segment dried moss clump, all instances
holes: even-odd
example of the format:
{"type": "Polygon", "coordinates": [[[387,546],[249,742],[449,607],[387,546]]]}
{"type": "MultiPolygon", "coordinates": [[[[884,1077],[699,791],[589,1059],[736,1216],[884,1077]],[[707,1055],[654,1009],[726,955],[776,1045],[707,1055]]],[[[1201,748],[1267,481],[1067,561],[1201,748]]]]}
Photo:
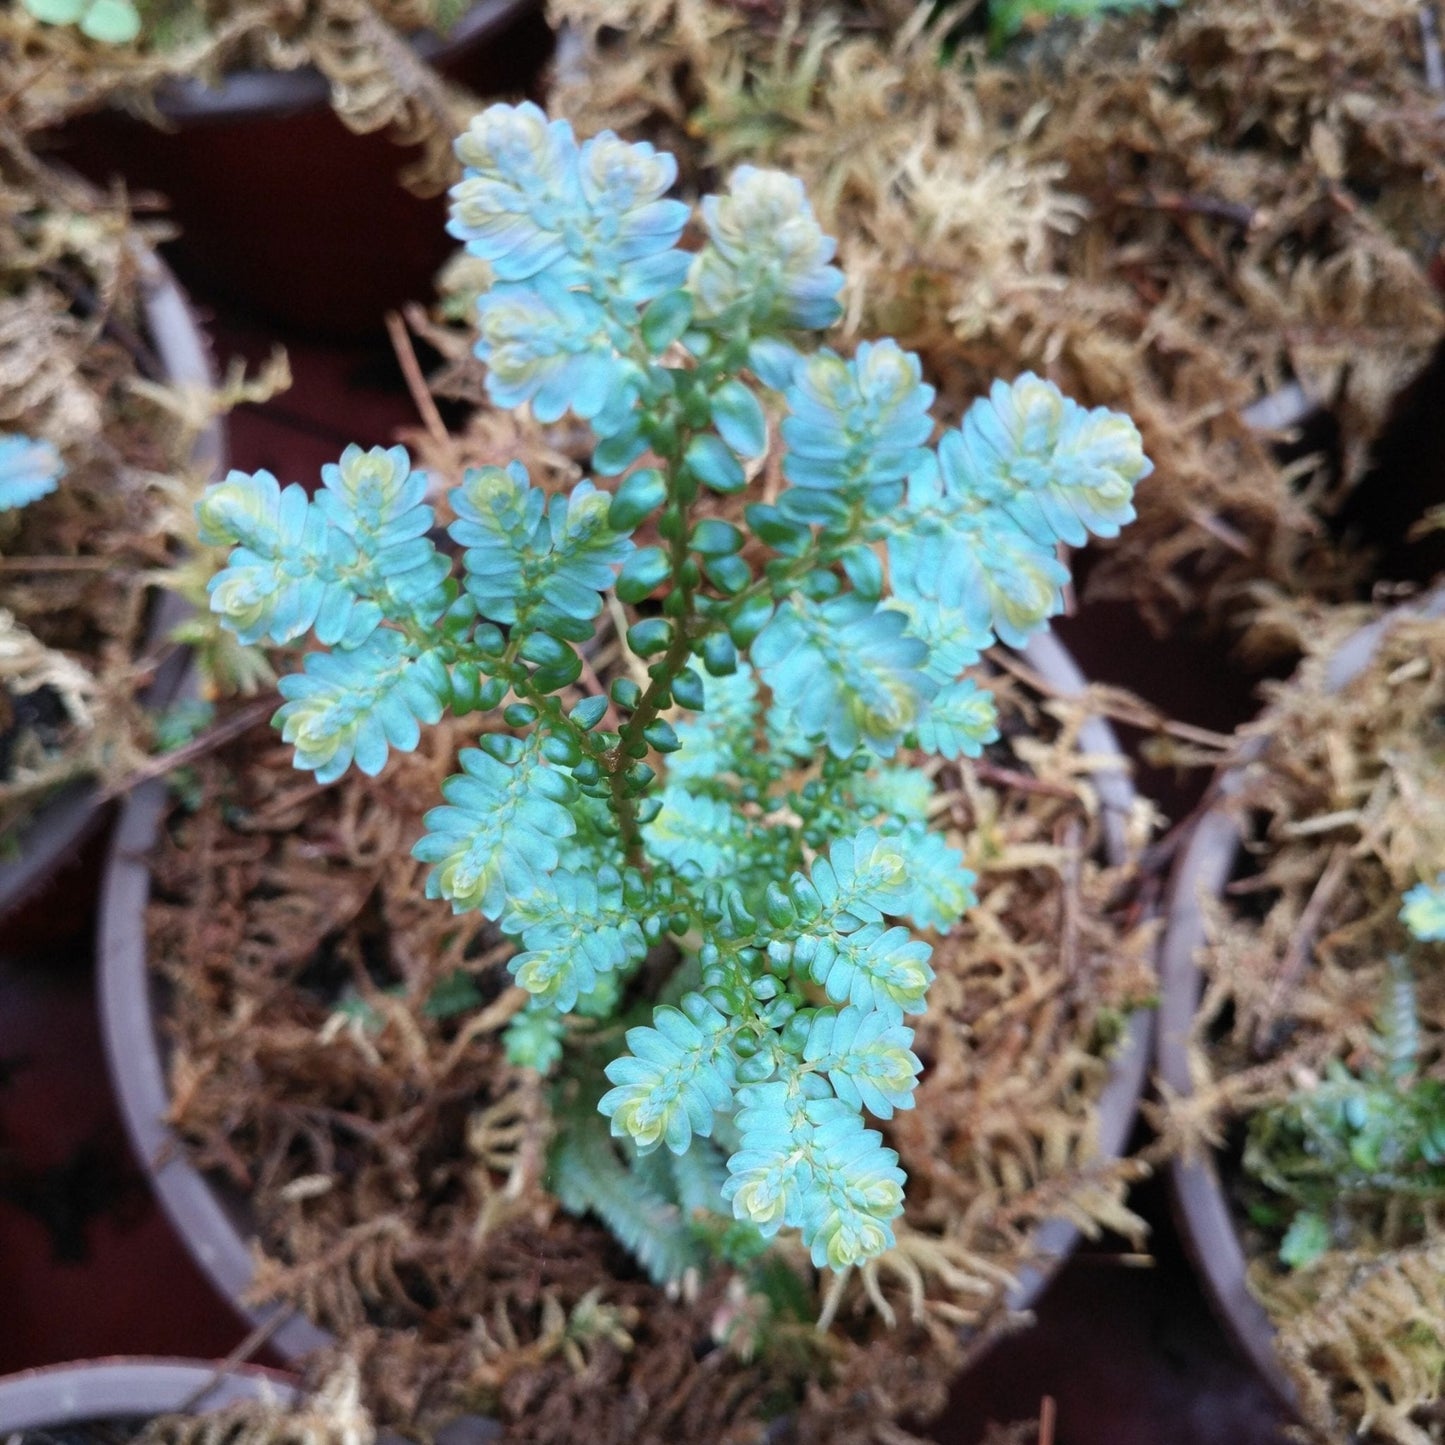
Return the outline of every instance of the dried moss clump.
{"type": "Polygon", "coordinates": [[[10,130],[0,130],[0,431],[21,432],[55,444],[67,470],[54,494],[0,517],[0,837],[7,833],[55,786],[85,773],[115,780],[143,756],[146,725],[137,697],[158,661],[145,645],[153,605],[147,574],[171,560],[167,518],[185,509],[206,478],[195,460],[198,436],[212,418],[208,399],[167,382],[146,313],[156,263],[125,210],[70,177],[39,165],[10,130]]]}
{"type": "Polygon", "coordinates": [[[387,129],[398,143],[423,148],[402,176],[420,194],[433,194],[459,175],[450,144],[468,120],[475,103],[418,55],[407,35],[426,28],[446,33],[468,8],[467,0],[140,0],[142,28],[136,43],[118,46],[91,41],[73,27],[43,24],[16,2],[0,11],[0,73],[19,125],[28,132],[50,127],[105,104],[122,104],[160,123],[156,93],[170,82],[193,80],[216,86],[232,71],[251,69],[289,71],[312,65],[329,83],[333,108],[344,123],[358,134],[387,129]]]}
{"type": "MultiPolygon", "coordinates": [[[[1369,666],[1340,691],[1330,655],[1362,616],[1353,609],[1315,617],[1309,659],[1296,680],[1276,687],[1254,733],[1263,741],[1238,804],[1256,819],[1251,874],[1212,910],[1210,939],[1200,958],[1208,980],[1194,1039],[1195,1097],[1176,1108],[1172,1122],[1185,1144],[1222,1141],[1232,1126],[1309,1086],[1333,1059],[1357,1070],[1378,1055],[1377,1016],[1392,953],[1401,953],[1407,941],[1399,916],[1401,894],[1423,877],[1433,877],[1445,855],[1445,619],[1402,621],[1389,630],[1369,666]]],[[[1308,1419],[1323,1439],[1359,1438],[1415,1445],[1445,1440],[1438,1403],[1445,1374],[1445,1209],[1439,1201],[1362,1196],[1339,1202],[1354,1242],[1287,1274],[1272,1258],[1279,1240],[1243,1225],[1255,1261],[1251,1280],[1277,1325],[1280,1356],[1298,1385],[1308,1419]]],[[[1415,970],[1423,1072],[1438,1078],[1445,1041],[1445,971],[1424,967],[1415,970]]]]}
{"type": "Polygon", "coordinates": [[[605,126],[650,137],[679,155],[699,188],[742,159],[779,166],[802,177],[843,254],[850,285],[848,321],[859,334],[887,333],[923,355],[925,372],[956,411],[994,376],[1043,371],[1082,402],[1121,408],[1138,421],[1157,473],[1138,496],[1140,517],[1108,551],[1091,582],[1095,595],[1133,597],[1161,627],[1192,613],[1232,614],[1246,607],[1256,583],[1345,597],[1363,563],[1333,546],[1325,521],[1360,472],[1392,399],[1419,369],[1441,334],[1442,310],[1428,273],[1445,219],[1445,116],[1428,77],[1417,6],[1410,1],[1298,0],[1267,6],[1196,0],[1159,15],[1056,29],[998,61],[968,42],[948,51],[921,7],[862,3],[728,4],[718,0],[552,0],[552,14],[576,29],[579,51],[549,103],[590,132],[605,126]],[[1341,428],[1342,473],[1282,467],[1247,415],[1252,402],[1294,383],[1332,411],[1341,428]]]}
{"type": "Polygon", "coordinates": [[[487,927],[426,900],[409,847],[469,725],[445,724],[373,782],[352,777],[321,791],[290,767],[288,750],[263,733],[200,765],[198,811],[174,813],[155,863],[150,949],[170,986],[174,1115],[200,1162],[249,1198],[263,1255],[253,1296],[290,1302],[341,1337],[383,1422],[433,1423],[462,1408],[500,1414],[515,1441],[572,1441],[580,1418],[595,1441],[760,1440],[768,1418],[796,1409],[804,1441],[900,1440],[891,1422],[925,1419],[944,1404],[949,1379],[976,1340],[1009,1323],[1003,1300],[1045,1217],[1139,1233],[1122,1200],[1134,1166],[1096,1157],[1094,1105],[1126,1010],[1152,991],[1147,930],[1118,904],[1128,873],[1099,865],[1100,809],[1076,745],[1077,709],[1040,704],[1006,678],[998,691],[1009,737],[979,765],[937,773],[937,803],[981,876],[981,906],[934,954],[933,1004],[916,1037],[926,1068],[917,1108],[887,1126],[912,1180],[897,1250],[831,1293],[800,1249],[781,1245],[765,1264],[722,1270],[670,1294],[651,1285],[598,1222],[567,1216],[545,1185],[553,1099],[537,1075],[508,1066],[499,1034],[524,1001],[501,966],[511,947],[487,927]],[[471,987],[466,1010],[439,1018],[436,998],[471,987]],[[826,1309],[834,1332],[814,1327],[826,1309]]]}

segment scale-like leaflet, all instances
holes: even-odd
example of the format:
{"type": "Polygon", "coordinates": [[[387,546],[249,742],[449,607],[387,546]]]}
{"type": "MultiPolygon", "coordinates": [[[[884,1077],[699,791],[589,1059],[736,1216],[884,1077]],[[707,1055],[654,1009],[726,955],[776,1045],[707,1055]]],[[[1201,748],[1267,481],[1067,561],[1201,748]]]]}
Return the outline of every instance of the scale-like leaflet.
{"type": "Polygon", "coordinates": [[[878,1132],[866,1129],[858,1111],[833,1095],[819,1075],[793,1072],[788,1078],[745,1086],[738,1091],[740,1147],[729,1159],[729,1179],[723,1191],[738,1218],[751,1222],[767,1237],[785,1225],[798,1227],[815,1265],[840,1270],[881,1254],[895,1242],[891,1221],[902,1212],[905,1177],[894,1150],[883,1147],[878,1132]]]}
{"type": "Polygon", "coordinates": [[[533,629],[575,642],[590,639],[602,603],[601,592],[613,584],[614,570],[634,549],[629,536],[614,531],[607,522],[611,498],[583,480],[566,496],[548,497],[533,485],[520,462],[504,468],[469,469],[452,499],[458,519],[448,530],[464,549],[465,586],[483,617],[527,630],[533,629]]]}
{"type": "Polygon", "coordinates": [[[558,840],[572,836],[576,827],[568,806],[577,796],[577,785],[568,773],[547,764],[541,756],[542,736],[534,732],[525,739],[499,734],[487,734],[476,749],[463,749],[458,758],[464,772],[447,778],[441,789],[448,805],[431,809],[424,817],[425,833],[412,849],[414,857],[434,865],[426,881],[427,896],[449,899],[454,912],[477,910],[490,919],[499,920],[510,907],[536,890],[550,888],[547,878],[559,865],[558,840]]]}
{"type": "Polygon", "coordinates": [[[295,747],[295,766],[314,771],[319,784],[337,780],[352,762],[370,777],[380,772],[392,747],[407,753],[417,748],[421,723],[438,723],[452,691],[446,667],[433,652],[416,653],[398,632],[377,629],[357,648],[307,654],[301,673],[283,677],[277,686],[285,701],[273,717],[285,740],[295,747]]]}
{"type": "Polygon", "coordinates": [[[600,977],[642,960],[648,947],[634,908],[625,897],[622,876],[613,868],[603,868],[595,878],[560,870],[546,875],[535,890],[512,899],[500,923],[505,932],[520,939],[523,949],[507,965],[520,987],[564,1013],[573,1010],[579,998],[595,989],[600,977]]]}
{"type": "Polygon", "coordinates": [[[907,619],[895,610],[881,609],[855,594],[845,594],[820,604],[795,596],[780,607],[752,644],[752,660],[773,693],[775,710],[790,720],[805,737],[823,740],[837,757],[849,757],[864,743],[881,757],[892,757],[906,734],[913,730],[938,685],[922,670],[927,658],[927,645],[907,633],[907,619]]]}
{"type": "Polygon", "coordinates": [[[674,1153],[685,1153],[694,1136],[710,1136],[716,1112],[730,1105],[736,1077],[736,1060],[730,1044],[735,1024],[697,993],[685,994],[677,1008],[665,1004],[654,1010],[654,1026],[630,1028],[625,1035],[629,1053],[609,1063],[605,1075],[615,1086],[599,1102],[599,1111],[611,1119],[612,1134],[630,1138],[641,1152],[649,1152],[664,1143],[674,1153]]]}
{"type": "Polygon", "coordinates": [[[313,628],[320,643],[355,649],[384,621],[432,623],[447,606],[449,564],[426,535],[434,521],[432,509],[421,501],[427,487],[424,474],[411,472],[408,454],[401,448],[365,450],[348,446],[339,463],[322,468],[325,488],[314,502],[297,483],[282,488],[270,472],[233,473],[209,489],[197,508],[202,542],[233,547],[227,564],[209,583],[211,607],[243,643],[288,643],[313,628]]]}

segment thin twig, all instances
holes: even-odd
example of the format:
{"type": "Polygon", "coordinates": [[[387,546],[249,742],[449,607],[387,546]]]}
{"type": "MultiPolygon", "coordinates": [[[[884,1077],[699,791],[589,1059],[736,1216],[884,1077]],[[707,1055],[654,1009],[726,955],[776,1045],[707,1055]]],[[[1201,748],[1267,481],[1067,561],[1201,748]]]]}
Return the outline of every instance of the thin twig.
{"type": "Polygon", "coordinates": [[[1077,796],[1074,790],[1065,785],[1054,783],[977,758],[966,765],[979,779],[1014,791],[1063,799],[1073,799],[1077,796]]]}
{"type": "Polygon", "coordinates": [[[400,313],[393,311],[387,313],[385,320],[391,343],[407,384],[408,390],[427,431],[436,445],[455,459],[456,452],[455,444],[442,419],[427,385],[411,341],[404,319],[400,313]]]}
{"type": "Polygon", "coordinates": [[[1255,1026],[1253,1045],[1256,1056],[1263,1057],[1272,1049],[1276,1018],[1287,994],[1298,979],[1326,908],[1346,876],[1350,858],[1349,848],[1338,843],[1332,851],[1329,860],[1292,932],[1287,950],[1272,985],[1262,1013],[1255,1026]]]}
{"type": "Polygon", "coordinates": [[[1151,192],[1140,190],[1123,190],[1115,193],[1113,199],[1120,205],[1134,209],[1152,210],[1175,215],[1195,215],[1227,221],[1248,232],[1254,229],[1260,219],[1259,212],[1252,207],[1213,196],[1181,192],[1151,192]]]}
{"type": "Polygon", "coordinates": [[[269,1316],[253,1328],[231,1352],[216,1363],[215,1370],[205,1383],[179,1405],[176,1414],[189,1414],[219,1385],[228,1373],[246,1362],[269,1341],[274,1334],[296,1314],[295,1306],[281,1305],[269,1316]]]}
{"type": "Polygon", "coordinates": [[[202,757],[242,734],[271,713],[276,706],[276,699],[270,697],[252,703],[182,746],[149,761],[101,791],[97,801],[103,804],[122,796],[144,783],[163,776],[202,757]]]}

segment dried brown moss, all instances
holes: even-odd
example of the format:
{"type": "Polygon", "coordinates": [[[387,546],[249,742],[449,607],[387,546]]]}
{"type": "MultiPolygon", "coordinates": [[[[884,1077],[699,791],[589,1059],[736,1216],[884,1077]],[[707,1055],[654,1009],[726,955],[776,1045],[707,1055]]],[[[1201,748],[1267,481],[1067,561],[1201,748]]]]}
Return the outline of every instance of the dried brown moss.
{"type": "MultiPolygon", "coordinates": [[[[1297,679],[1273,688],[1268,708],[1251,733],[1264,741],[1239,804],[1254,820],[1251,873],[1211,910],[1211,937],[1200,958],[1208,981],[1195,1030],[1195,1097],[1175,1107],[1171,1122],[1184,1146],[1222,1138],[1229,1125],[1287,1098],[1334,1058],[1356,1065],[1374,1057],[1376,1017],[1390,955],[1407,942],[1398,917],[1402,892],[1445,865],[1445,621],[1407,621],[1390,629],[1369,668],[1339,692],[1328,677],[1329,656],[1364,617],[1352,608],[1312,618],[1310,656],[1297,679]]],[[[1312,1426],[1330,1441],[1356,1429],[1362,1438],[1416,1445],[1445,1440],[1445,1420],[1436,1408],[1445,1361],[1445,1295],[1439,1286],[1445,1219],[1436,1205],[1405,1211],[1367,1200],[1350,1208],[1357,1244],[1285,1276],[1268,1258],[1268,1243],[1245,1231],[1258,1257],[1252,1278],[1279,1329],[1280,1355],[1295,1377],[1312,1426]]],[[[1438,1075],[1445,1036],[1445,974],[1425,968],[1416,977],[1423,1050],[1430,1074],[1438,1075]]]]}
{"type": "Polygon", "coordinates": [[[0,75],[19,125],[29,131],[52,127],[77,114],[108,104],[124,105],[161,124],[156,92],[171,82],[196,79],[215,86],[231,71],[250,69],[289,71],[311,65],[330,85],[332,105],[340,119],[356,133],[387,130],[398,144],[422,148],[403,176],[422,195],[437,192],[460,175],[450,144],[474,110],[476,101],[448,81],[409,44],[407,35],[425,27],[449,28],[467,7],[463,0],[154,0],[142,6],[144,29],[137,45],[109,46],[88,40],[72,27],[40,24],[17,3],[0,12],[0,75]]]}
{"type": "Polygon", "coordinates": [[[1008,1324],[1002,1302],[1010,1279],[1030,1258],[1033,1226],[1053,1215],[1139,1234],[1122,1198],[1133,1166],[1095,1158],[1092,1102],[1108,1070],[1100,1053],[1130,1004],[1149,993],[1148,932],[1115,906],[1125,873],[1098,866],[1098,807],[1074,744],[1075,710],[1046,710],[1006,678],[1000,688],[1014,745],[977,770],[939,774],[940,819],[982,877],[980,908],[934,953],[938,979],[915,1045],[927,1064],[917,1108],[886,1126],[911,1179],[898,1249],[829,1301],[838,1323],[830,1336],[813,1328],[823,1286],[795,1246],[780,1253],[811,1305],[805,1319],[774,1327],[771,1349],[749,1358],[757,1304],[725,1270],[673,1296],[650,1285],[599,1225],[563,1215],[543,1184],[549,1119],[538,1078],[506,1064],[498,1033],[523,1000],[502,967],[509,948],[487,927],[422,897],[423,868],[407,855],[465,729],[445,724],[373,782],[351,778],[322,791],[292,770],[286,749],[264,734],[201,765],[199,811],[174,815],[156,862],[150,950],[172,991],[174,1115],[202,1163],[249,1196],[262,1250],[255,1297],[288,1300],[343,1337],[382,1419],[425,1423],[464,1407],[500,1413],[513,1440],[572,1440],[581,1418],[596,1441],[758,1440],[769,1416],[797,1407],[802,1440],[899,1440],[893,1421],[924,1418],[942,1406],[964,1339],[1008,1324]],[[474,977],[483,999],[473,1016],[440,1022],[423,1008],[436,981],[459,969],[474,977]]]}
{"type": "Polygon", "coordinates": [[[1363,564],[1331,546],[1324,521],[1358,474],[1390,403],[1441,335],[1441,306],[1426,272],[1442,233],[1445,118],[1425,75],[1416,4],[1303,0],[1268,6],[1197,0],[1159,15],[1074,31],[997,63],[965,45],[946,63],[923,11],[878,5],[733,5],[714,0],[553,0],[552,14],[577,30],[580,53],[553,91],[552,104],[589,132],[605,126],[653,138],[679,155],[689,185],[712,187],[741,159],[779,165],[803,177],[849,273],[848,325],[859,334],[889,333],[920,353],[947,409],[959,410],[995,376],[1040,369],[1085,403],[1122,407],[1139,422],[1158,471],[1138,492],[1139,519],[1108,552],[1092,581],[1096,594],[1134,597],[1160,625],[1189,612],[1238,610],[1256,582],[1340,597],[1363,564]],[[1256,399],[1296,380],[1340,422],[1343,475],[1282,468],[1244,414],[1256,399]]]}
{"type": "Polygon", "coordinates": [[[0,833],[7,831],[52,787],[83,772],[117,777],[136,763],[145,732],[135,695],[153,671],[155,658],[143,656],[148,613],[147,574],[170,557],[166,517],[200,486],[192,462],[198,432],[211,419],[208,401],[165,383],[149,332],[144,306],[145,244],[123,207],[35,161],[11,131],[0,132],[0,428],[47,439],[57,446],[68,470],[55,494],[0,517],[0,833]]]}

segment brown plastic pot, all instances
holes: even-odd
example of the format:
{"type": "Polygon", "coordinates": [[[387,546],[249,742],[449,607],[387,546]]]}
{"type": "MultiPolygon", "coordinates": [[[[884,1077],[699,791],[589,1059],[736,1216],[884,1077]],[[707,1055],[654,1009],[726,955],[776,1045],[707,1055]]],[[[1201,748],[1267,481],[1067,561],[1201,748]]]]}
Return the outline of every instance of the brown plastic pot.
{"type": "MultiPolygon", "coordinates": [[[[255,1272],[254,1240],[245,1197],[221,1181],[202,1174],[191,1161],[185,1142],[169,1124],[170,1102],[159,1023],[165,1010],[161,989],[147,962],[146,915],[150,889],[149,855],[156,844],[168,804],[163,784],[140,787],[128,801],[113,839],[103,881],[99,933],[99,984],[103,1039],[111,1075],[129,1136],[167,1215],[201,1268],[251,1326],[268,1328],[270,1344],[290,1362],[335,1343],[334,1337],[288,1307],[244,1305],[255,1272]]],[[[1123,1153],[1133,1124],[1151,1050],[1152,1014],[1141,1009],[1132,1016],[1098,1103],[1098,1145],[1101,1158],[1123,1153]]],[[[1021,1272],[1005,1303],[1013,1311],[1029,1309],[1079,1242],[1078,1226],[1063,1218],[1045,1221],[1034,1233],[1034,1262],[1021,1272]]],[[[1125,825],[1136,795],[1131,780],[1123,769],[1096,773],[1106,850],[1112,864],[1126,859],[1125,825]]],[[[1025,649],[1022,659],[1063,695],[1080,695],[1087,684],[1065,648],[1047,632],[1025,649]]],[[[1084,723],[1079,742],[1088,755],[1124,757],[1110,725],[1098,717],[1084,723]]],[[[969,1345],[967,1363],[974,1363],[994,1342],[998,1334],[983,1328],[969,1345]]]]}
{"type": "Polygon", "coordinates": [[[0,1441],[27,1430],[49,1430],[95,1422],[145,1420],[172,1413],[209,1414],[240,1401],[274,1400],[289,1406],[299,1398],[295,1384],[287,1375],[254,1367],[223,1369],[209,1363],[171,1359],[119,1357],[32,1370],[0,1378],[0,1441]]]}
{"type": "MultiPolygon", "coordinates": [[[[63,787],[47,800],[20,834],[16,858],[0,863],[0,917],[18,905],[49,879],[99,825],[104,811],[94,784],[80,779],[63,787]]],[[[194,312],[169,269],[151,251],[136,252],[141,271],[141,292],[148,334],[161,363],[166,380],[182,386],[211,387],[215,377],[206,341],[194,312]]],[[[149,707],[163,709],[177,697],[187,661],[179,648],[164,660],[141,697],[149,707]]],[[[198,439],[194,461],[212,476],[226,466],[226,435],[223,422],[216,417],[198,439]]],[[[158,650],[186,608],[174,595],[159,594],[156,599],[145,643],[147,650],[158,650]]]]}
{"type": "MultiPolygon", "coordinates": [[[[433,276],[457,244],[446,235],[444,197],[419,198],[402,187],[397,176],[418,152],[396,146],[384,133],[354,134],[331,112],[327,81],[309,67],[295,72],[237,72],[213,90],[195,82],[174,83],[156,97],[164,131],[116,110],[73,120],[54,136],[66,161],[99,183],[120,175],[131,192],[154,191],[167,198],[182,235],[167,247],[167,256],[190,287],[247,315],[294,331],[334,338],[357,338],[382,331],[385,313],[406,301],[430,298],[433,276]]],[[[478,95],[515,94],[528,89],[552,45],[537,0],[478,0],[444,39],[426,32],[411,42],[417,55],[478,95]]]]}
{"type": "MultiPolygon", "coordinates": [[[[1263,750],[1260,740],[1215,781],[1213,803],[1199,818],[1171,876],[1159,960],[1161,996],[1157,1024],[1157,1065],[1160,1078],[1173,1094],[1187,1098],[1194,1092],[1189,1062],[1189,1040],[1203,982],[1197,959],[1205,940],[1204,899],[1219,899],[1234,869],[1241,847],[1241,820],[1231,804],[1244,786],[1246,768],[1263,750]]],[[[1185,1245],[1223,1327],[1285,1405],[1296,1409],[1296,1393],[1275,1352],[1275,1328],[1248,1286],[1245,1251],[1215,1158],[1206,1155],[1170,1161],[1170,1182],[1176,1216],[1185,1245]]],[[[1342,690],[1366,668],[1387,631],[1402,619],[1445,617],[1445,587],[1439,587],[1417,602],[1401,606],[1350,636],[1330,658],[1324,677],[1329,691],[1342,690]]]]}

